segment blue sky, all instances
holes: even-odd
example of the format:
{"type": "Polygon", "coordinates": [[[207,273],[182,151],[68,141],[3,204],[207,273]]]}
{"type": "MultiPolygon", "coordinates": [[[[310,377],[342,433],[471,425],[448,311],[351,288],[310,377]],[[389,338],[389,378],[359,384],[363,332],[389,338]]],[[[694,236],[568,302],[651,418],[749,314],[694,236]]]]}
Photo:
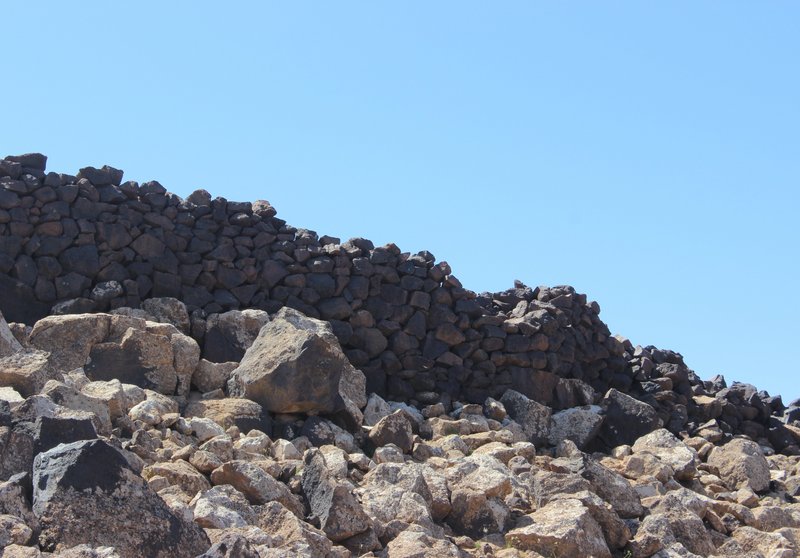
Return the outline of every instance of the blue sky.
{"type": "Polygon", "coordinates": [[[800,396],[797,377],[800,205],[800,6],[794,2],[402,2],[273,3],[147,2],[5,2],[0,40],[3,63],[1,154],[41,151],[49,156],[49,170],[75,173],[80,166],[108,164],[126,170],[126,179],[158,181],[182,197],[198,187],[235,201],[268,199],[289,223],[343,238],[362,236],[414,252],[426,249],[448,262],[467,288],[478,291],[506,289],[517,278],[531,285],[571,284],[600,303],[605,322],[635,343],[678,350],[703,379],[719,373],[791,399],[800,396]]]}

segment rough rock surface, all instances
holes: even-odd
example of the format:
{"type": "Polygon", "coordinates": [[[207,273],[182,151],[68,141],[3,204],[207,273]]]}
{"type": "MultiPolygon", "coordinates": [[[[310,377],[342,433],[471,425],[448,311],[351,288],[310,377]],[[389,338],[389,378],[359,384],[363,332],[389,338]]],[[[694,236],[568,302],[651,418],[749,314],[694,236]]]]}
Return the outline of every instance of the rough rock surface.
{"type": "Polygon", "coordinates": [[[33,469],[33,511],[42,527],[38,543],[46,550],[59,550],[86,543],[98,546],[113,546],[121,556],[140,556],[144,553],[150,556],[195,556],[208,548],[207,538],[199,527],[174,514],[132,469],[125,458],[118,450],[99,440],[94,440],[62,445],[37,456],[33,469]]]}
{"type": "Polygon", "coordinates": [[[103,557],[136,556],[276,557],[528,556],[787,557],[800,555],[800,404],[718,376],[704,381],[676,353],[613,336],[599,317],[599,306],[568,286],[530,288],[519,281],[502,293],[475,293],[464,288],[447,265],[426,252],[411,254],[361,238],[344,241],[287,225],[268,202],[235,203],[199,190],[183,201],[158,183],[122,182],[122,172],[109,167],[81,169],[77,176],[45,172],[45,156],[31,154],[0,159],[0,393],[0,555],[7,556],[103,557]]]}

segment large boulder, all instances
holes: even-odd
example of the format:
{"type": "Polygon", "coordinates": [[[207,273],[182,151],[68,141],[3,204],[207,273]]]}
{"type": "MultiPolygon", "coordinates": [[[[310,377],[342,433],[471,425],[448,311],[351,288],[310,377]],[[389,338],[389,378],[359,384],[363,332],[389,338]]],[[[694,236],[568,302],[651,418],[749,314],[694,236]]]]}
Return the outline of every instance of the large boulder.
{"type": "Polygon", "coordinates": [[[653,407],[626,394],[612,388],[606,394],[601,404],[605,412],[605,417],[598,436],[608,449],[623,445],[631,445],[640,437],[660,427],[661,423],[656,411],[653,407]]]}
{"type": "Polygon", "coordinates": [[[33,468],[33,511],[42,527],[38,542],[43,549],[55,551],[86,543],[96,546],[113,546],[121,557],[136,557],[144,555],[156,557],[193,557],[206,551],[210,544],[203,530],[196,524],[183,517],[175,515],[165,503],[131,467],[126,459],[118,450],[101,440],[90,440],[61,445],[37,456],[33,468]]]}
{"type": "Polygon", "coordinates": [[[106,314],[51,315],[36,322],[29,337],[30,346],[50,353],[53,361],[63,371],[67,371],[83,366],[86,362],[94,345],[103,341],[109,334],[111,316],[106,314]]]}
{"type": "Polygon", "coordinates": [[[549,443],[554,446],[564,439],[573,441],[577,447],[583,449],[593,440],[599,431],[604,418],[599,406],[592,405],[590,406],[569,408],[553,414],[549,436],[549,443]]]}
{"type": "Polygon", "coordinates": [[[516,528],[508,532],[506,539],[512,547],[525,551],[535,551],[544,556],[551,556],[555,558],[570,558],[578,556],[592,556],[598,558],[611,558],[611,553],[608,548],[601,528],[590,512],[579,500],[566,498],[555,501],[520,519],[516,528]]]}
{"type": "Polygon", "coordinates": [[[343,377],[358,376],[342,351],[329,323],[308,317],[290,308],[283,308],[261,330],[257,338],[246,352],[239,366],[234,372],[228,384],[229,393],[233,396],[251,399],[259,403],[268,411],[279,413],[332,413],[343,410],[347,407],[341,392],[340,382],[343,377]]]}
{"type": "Polygon", "coordinates": [[[33,350],[21,350],[0,358],[0,385],[13,388],[24,397],[28,397],[37,393],[44,387],[48,380],[60,378],[62,374],[53,367],[51,355],[45,351],[33,350]]]}
{"type": "Polygon", "coordinates": [[[211,314],[206,322],[203,351],[203,357],[212,362],[239,362],[257,337],[262,327],[269,322],[269,316],[266,311],[254,309],[234,310],[219,314],[211,314]]]}
{"type": "Polygon", "coordinates": [[[543,445],[548,442],[550,433],[552,409],[537,402],[516,391],[509,389],[503,395],[500,400],[505,407],[509,416],[515,421],[521,425],[530,442],[536,445],[543,445]]]}
{"type": "Polygon", "coordinates": [[[640,438],[634,444],[632,449],[635,454],[649,453],[655,456],[662,462],[670,466],[675,473],[676,478],[683,480],[691,480],[697,472],[697,452],[676,438],[674,434],[665,429],[658,429],[640,438]]]}
{"type": "Polygon", "coordinates": [[[707,461],[709,465],[716,467],[722,480],[732,489],[748,487],[757,492],[769,489],[770,479],[769,465],[759,445],[747,439],[735,438],[723,446],[717,446],[710,453],[707,461]]]}
{"type": "Polygon", "coordinates": [[[489,532],[504,532],[512,516],[504,500],[512,491],[512,475],[506,466],[496,458],[486,455],[472,455],[458,461],[445,471],[451,500],[451,510],[446,519],[447,523],[455,532],[475,538],[480,538],[489,532]]]}

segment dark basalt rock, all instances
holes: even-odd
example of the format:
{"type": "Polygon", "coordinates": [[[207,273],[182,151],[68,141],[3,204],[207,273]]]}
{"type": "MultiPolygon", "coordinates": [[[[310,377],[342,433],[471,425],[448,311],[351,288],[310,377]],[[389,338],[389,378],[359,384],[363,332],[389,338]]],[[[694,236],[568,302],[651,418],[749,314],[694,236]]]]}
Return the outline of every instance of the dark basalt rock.
{"type": "Polygon", "coordinates": [[[193,557],[206,551],[210,544],[204,532],[195,524],[175,515],[167,506],[132,469],[121,452],[100,439],[61,445],[37,456],[33,468],[33,511],[41,524],[40,545],[45,549],[54,550],[86,543],[96,546],[113,546],[122,557],[148,556],[159,557],[193,557]]]}

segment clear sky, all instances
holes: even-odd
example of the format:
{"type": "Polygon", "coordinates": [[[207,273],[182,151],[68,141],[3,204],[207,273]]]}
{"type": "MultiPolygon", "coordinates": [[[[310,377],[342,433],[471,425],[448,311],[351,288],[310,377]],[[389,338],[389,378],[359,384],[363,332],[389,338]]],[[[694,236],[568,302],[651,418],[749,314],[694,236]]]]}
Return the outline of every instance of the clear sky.
{"type": "Polygon", "coordinates": [[[800,5],[796,2],[316,2],[110,2],[3,1],[0,9],[2,66],[0,154],[39,151],[49,155],[49,170],[75,173],[80,166],[109,164],[125,170],[127,180],[158,180],[182,197],[199,187],[237,202],[268,199],[289,224],[344,238],[360,236],[415,252],[424,249],[449,262],[466,287],[476,291],[506,289],[517,278],[530,285],[570,284],[599,302],[609,328],[639,344],[674,349],[705,379],[719,373],[791,399],[799,397],[800,288],[800,5]]]}

